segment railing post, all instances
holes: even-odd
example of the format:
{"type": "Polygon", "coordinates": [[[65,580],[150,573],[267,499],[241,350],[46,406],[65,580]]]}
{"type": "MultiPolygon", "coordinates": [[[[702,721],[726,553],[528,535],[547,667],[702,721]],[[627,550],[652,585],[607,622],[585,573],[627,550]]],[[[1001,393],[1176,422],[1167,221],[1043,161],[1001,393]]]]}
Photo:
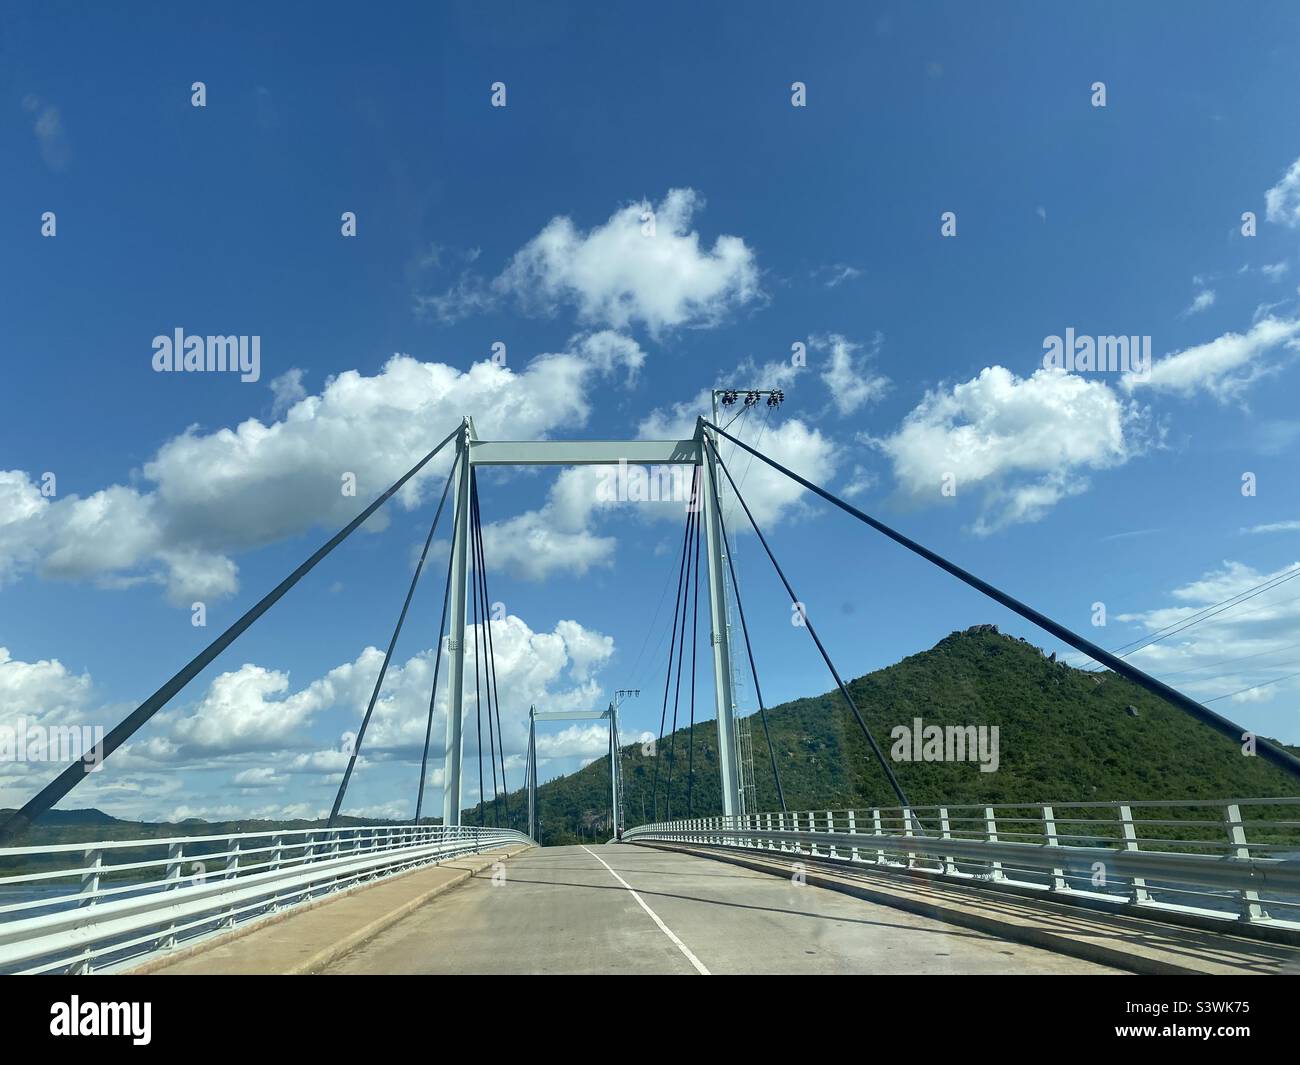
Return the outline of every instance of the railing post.
{"type": "MultiPolygon", "coordinates": [[[[851,809],[847,812],[848,832],[853,835],[856,835],[856,829],[855,812],[851,809]]],[[[859,861],[859,852],[856,845],[851,847],[850,854],[850,861],[855,862],[859,861]]]]}
{"type": "MultiPolygon", "coordinates": [[[[84,862],[81,879],[79,907],[95,906],[100,884],[100,870],[103,864],[101,850],[94,848],[87,848],[83,855],[84,862]]],[[[70,973],[76,975],[89,974],[92,968],[91,947],[88,945],[83,955],[70,965],[70,973]]]]}
{"type": "MultiPolygon", "coordinates": [[[[992,806],[985,806],[984,814],[987,843],[998,843],[996,818],[992,806]]],[[[1002,862],[998,861],[990,861],[990,880],[1003,880],[1002,862]]]]}
{"type": "MultiPolygon", "coordinates": [[[[1233,857],[1249,861],[1251,856],[1239,805],[1232,802],[1223,810],[1233,857]]],[[[1258,892],[1254,890],[1249,889],[1237,892],[1240,910],[1240,921],[1250,922],[1262,919],[1267,916],[1261,907],[1258,892]]]]}
{"type": "MultiPolygon", "coordinates": [[[[229,853],[224,872],[223,879],[235,879],[238,875],[238,871],[240,863],[241,841],[235,837],[229,837],[227,846],[229,853]]],[[[236,919],[233,904],[222,917],[222,924],[226,927],[233,927],[236,919]]]]}
{"type": "Polygon", "coordinates": [[[809,849],[809,855],[815,857],[820,856],[818,851],[815,837],[816,829],[815,815],[812,811],[808,811],[808,817],[809,849]]]}
{"type": "MultiPolygon", "coordinates": [[[[941,838],[947,840],[952,840],[950,819],[947,807],[939,807],[939,814],[941,838]]],[[[942,872],[946,875],[957,875],[957,870],[955,860],[952,855],[944,855],[942,859],[942,872]]]]}
{"type": "MultiPolygon", "coordinates": [[[[826,813],[828,834],[833,834],[835,830],[833,812],[829,810],[826,813]]],[[[840,857],[833,842],[828,839],[828,854],[830,858],[835,859],[840,857]]]]}
{"type": "MultiPolygon", "coordinates": [[[[1121,804],[1118,808],[1121,824],[1125,851],[1140,851],[1137,839],[1131,809],[1127,804],[1121,804]]],[[[1130,878],[1131,882],[1130,902],[1137,904],[1149,902],[1150,898],[1144,878],[1134,876],[1130,878]]]]}
{"type": "Polygon", "coordinates": [[[84,852],[84,861],[81,878],[78,907],[96,906],[101,880],[101,872],[103,865],[103,857],[102,850],[95,848],[87,848],[84,852]]]}
{"type": "MultiPolygon", "coordinates": [[[[183,865],[183,843],[171,843],[168,848],[168,862],[165,868],[164,879],[165,884],[164,891],[172,891],[178,889],[183,865]]],[[[176,941],[175,937],[176,925],[173,921],[158,942],[158,949],[169,949],[175,946],[176,941]]]]}
{"type": "MultiPolygon", "coordinates": [[[[1053,807],[1049,805],[1043,805],[1041,809],[1046,843],[1047,847],[1060,847],[1056,826],[1053,807]]],[[[1050,887],[1051,891],[1064,891],[1069,889],[1064,877],[1064,869],[1054,865],[1051,870],[1050,887]]]]}
{"type": "MultiPolygon", "coordinates": [[[[904,833],[905,837],[910,839],[914,836],[912,811],[910,807],[902,807],[901,812],[904,823],[904,833]]],[[[916,857],[914,851],[908,850],[906,855],[907,861],[907,867],[910,869],[915,867],[916,857]]]]}
{"type": "MultiPolygon", "coordinates": [[[[872,808],[873,829],[873,833],[877,838],[883,835],[882,828],[881,817],[879,808],[872,808]]],[[[876,864],[885,864],[886,860],[885,853],[883,847],[878,846],[876,850],[876,864]]]]}

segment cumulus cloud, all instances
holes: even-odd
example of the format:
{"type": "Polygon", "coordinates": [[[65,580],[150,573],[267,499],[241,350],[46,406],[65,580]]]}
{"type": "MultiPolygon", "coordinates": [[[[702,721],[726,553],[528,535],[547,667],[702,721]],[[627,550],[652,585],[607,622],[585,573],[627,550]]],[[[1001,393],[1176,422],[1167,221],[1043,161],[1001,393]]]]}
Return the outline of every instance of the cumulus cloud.
{"type": "Polygon", "coordinates": [[[1167,355],[1155,361],[1148,375],[1129,374],[1123,377],[1123,387],[1130,392],[1145,388],[1187,396],[1203,391],[1222,401],[1236,399],[1257,379],[1280,370],[1280,360],[1267,358],[1281,350],[1292,353],[1300,349],[1300,320],[1268,316],[1259,320],[1245,333],[1228,332],[1211,341],[1167,355]]]}
{"type": "Polygon", "coordinates": [[[302,382],[305,371],[298,368],[292,368],[270,381],[269,386],[273,394],[273,416],[277,417],[306,396],[306,392],[302,382]]]}
{"type": "Polygon", "coordinates": [[[1291,165],[1283,177],[1265,193],[1266,214],[1267,220],[1293,228],[1300,226],[1300,157],[1291,165]]]}
{"type": "MultiPolygon", "coordinates": [[[[395,354],[374,377],[350,371],[329,380],[319,394],[301,396],[269,423],[250,418],[234,428],[205,431],[193,426],[165,443],[142,470],[146,487],[113,485],[87,496],[44,497],[32,477],[22,470],[0,471],[0,583],[33,568],[49,578],[96,581],[112,588],[147,581],[165,586],[169,600],[181,605],[232,595],[238,589],[238,571],[232,555],[316,528],[341,526],[353,518],[364,502],[390,485],[468,412],[483,438],[544,438],[559,428],[581,427],[589,417],[592,386],[613,376],[631,383],[646,357],[634,341],[609,331],[573,338],[566,351],[537,356],[518,371],[486,361],[465,370],[395,354]],[[356,475],[357,497],[344,496],[340,486],[345,472],[356,475]]],[[[449,450],[407,484],[394,502],[407,509],[418,505],[451,465],[449,450]]],[[[301,380],[291,377],[275,394],[288,403],[301,380]]],[[[382,510],[365,527],[374,532],[387,524],[382,510]]],[[[563,553],[563,543],[533,544],[533,548],[563,553]]]]}
{"type": "Polygon", "coordinates": [[[83,717],[91,707],[92,685],[88,674],[74,675],[57,659],[28,662],[13,658],[8,648],[0,646],[0,725],[13,726],[17,719],[26,718],[44,725],[61,724],[83,717]]]}
{"type": "Polygon", "coordinates": [[[893,435],[870,441],[890,458],[900,493],[914,503],[941,502],[945,484],[952,483],[957,499],[972,488],[981,494],[983,508],[973,528],[982,535],[1015,523],[1038,521],[1059,501],[1088,489],[1087,472],[1122,465],[1139,449],[1140,412],[1121,401],[1105,383],[1044,368],[1023,380],[1001,366],[993,366],[967,382],[929,392],[893,435]]]}
{"type": "Polygon", "coordinates": [[[704,247],[691,222],[704,201],[694,189],[672,189],[657,206],[645,201],[625,205],[614,212],[606,222],[584,232],[568,217],[556,217],[514,255],[505,269],[489,283],[466,273],[452,289],[420,302],[448,322],[490,308],[508,297],[527,313],[554,314],[561,306],[572,306],[583,321],[623,329],[640,322],[655,335],[674,326],[713,326],[733,309],[760,297],[759,276],[754,253],[739,236],[717,236],[711,248],[704,247]]]}
{"type": "Polygon", "coordinates": [[[878,332],[868,355],[859,356],[861,346],[838,334],[813,337],[810,342],[814,349],[826,351],[828,356],[820,377],[831,394],[832,402],[840,415],[851,415],[864,405],[878,399],[887,391],[890,382],[888,378],[873,371],[870,364],[878,352],[883,338],[878,332]]]}
{"type": "MultiPolygon", "coordinates": [[[[244,807],[231,807],[219,783],[209,796],[201,793],[213,783],[195,773],[215,774],[247,794],[283,793],[289,803],[337,785],[382,662],[383,652],[368,646],[355,657],[304,683],[294,684],[288,672],[249,662],[220,674],[192,702],[163,712],[77,789],[73,805],[100,804],[124,816],[159,816],[160,798],[186,784],[188,816],[262,816],[244,807]]],[[[602,710],[606,694],[598,676],[614,655],[614,639],[570,619],[559,620],[551,631],[535,631],[519,617],[510,614],[492,628],[507,769],[519,769],[526,746],[529,706],[561,710],[602,710]]],[[[113,725],[129,708],[96,705],[90,676],[74,676],[58,661],[22,662],[0,647],[0,725],[21,718],[44,726],[69,721],[113,725]]],[[[419,763],[423,750],[436,653],[431,647],[390,665],[365,740],[355,780],[365,783],[369,766],[387,762],[419,763]]],[[[52,773],[47,764],[0,764],[0,806],[26,800],[52,773]]],[[[440,786],[448,703],[447,666],[444,661],[436,703],[430,754],[432,786],[440,786]]],[[[600,744],[586,734],[548,752],[551,759],[596,757],[607,749],[607,729],[600,744]]],[[[473,626],[466,628],[465,712],[467,724],[474,720],[475,639],[473,626]]],[[[367,790],[408,792],[385,776],[371,774],[367,790]]],[[[467,726],[464,756],[477,758],[476,732],[467,726]]],[[[401,816],[410,817],[409,797],[403,799],[401,816]]],[[[478,632],[478,648],[485,646],[485,634],[478,632]]]]}

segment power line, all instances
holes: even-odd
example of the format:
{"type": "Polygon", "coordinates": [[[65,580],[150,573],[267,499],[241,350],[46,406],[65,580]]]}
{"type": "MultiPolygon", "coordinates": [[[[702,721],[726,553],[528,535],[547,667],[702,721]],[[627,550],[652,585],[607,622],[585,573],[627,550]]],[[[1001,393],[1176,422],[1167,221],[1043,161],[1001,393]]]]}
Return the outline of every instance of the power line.
{"type": "Polygon", "coordinates": [[[1218,696],[1204,702],[1214,702],[1250,691],[1269,686],[1295,677],[1300,676],[1300,672],[1296,672],[1287,675],[1241,689],[1237,691],[1218,696]]]}
{"type": "Polygon", "coordinates": [[[1126,658],[1138,651],[1172,636],[1276,587],[1300,575],[1300,565],[1282,574],[1276,575],[1259,584],[1202,609],[1197,612],[1113,649],[1112,653],[1125,652],[1118,657],[1126,658]]]}
{"type": "MultiPolygon", "coordinates": [[[[1300,647],[1300,643],[1293,643],[1282,647],[1222,660],[1171,672],[1164,672],[1160,675],[1164,677],[1178,676],[1226,665],[1279,653],[1296,647],[1300,647]]],[[[1282,664],[1281,665],[1265,668],[1279,668],[1282,664]]]]}

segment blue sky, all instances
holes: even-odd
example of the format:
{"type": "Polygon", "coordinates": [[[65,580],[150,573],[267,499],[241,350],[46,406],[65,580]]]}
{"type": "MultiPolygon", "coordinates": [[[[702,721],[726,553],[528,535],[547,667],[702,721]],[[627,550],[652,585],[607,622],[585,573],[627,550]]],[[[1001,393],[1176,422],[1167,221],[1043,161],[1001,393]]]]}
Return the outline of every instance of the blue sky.
{"type": "MultiPolygon", "coordinates": [[[[468,413],[486,438],[618,438],[689,430],[710,386],[783,386],[786,406],[737,424],[778,458],[1110,648],[1282,573],[1300,560],[1299,385],[1300,170],[1296,9],[1286,4],[1156,6],[895,4],[857,5],[515,5],[239,6],[209,16],[162,7],[122,12],[10,4],[0,34],[0,279],[4,372],[0,448],[0,720],[113,724],[468,413]],[[260,379],[152,371],[153,337],[173,332],[260,336],[260,379]],[[1043,369],[1044,338],[1065,334],[1151,336],[1150,379],[1043,369]],[[358,473],[358,499],[341,497],[341,473],[358,473]],[[341,236],[342,212],[356,212],[357,236],[341,236]],[[206,603],[207,628],[191,625],[192,602],[206,603]]],[[[67,802],[135,816],[313,813],[328,807],[341,767],[340,741],[360,718],[446,469],[443,464],[315,572],[67,802]]],[[[492,598],[505,604],[503,710],[516,785],[527,706],[601,709],[618,686],[643,690],[625,709],[625,734],[658,727],[667,646],[680,510],[595,503],[593,473],[491,471],[481,478],[492,598]]],[[[857,676],[984,620],[1052,648],[1046,638],[849,520],[750,466],[743,485],[843,673],[857,676]]],[[[1300,607],[1287,584],[1133,657],[1188,690],[1223,713],[1261,732],[1300,742],[1296,680],[1276,680],[1300,668],[1300,607]]],[[[434,552],[347,804],[355,811],[410,816],[445,554],[434,552]]],[[[768,702],[828,689],[830,680],[738,515],[731,519],[768,702]]],[[[548,733],[547,776],[601,753],[598,727],[548,733]]],[[[0,805],[29,796],[54,767],[0,763],[0,805]]]]}

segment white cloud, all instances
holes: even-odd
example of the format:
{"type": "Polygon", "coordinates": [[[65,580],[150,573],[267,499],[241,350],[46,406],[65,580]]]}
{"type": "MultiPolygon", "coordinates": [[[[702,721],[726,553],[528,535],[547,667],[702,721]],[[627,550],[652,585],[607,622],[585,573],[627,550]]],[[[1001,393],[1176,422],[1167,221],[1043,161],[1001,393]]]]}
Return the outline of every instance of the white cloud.
{"type": "Polygon", "coordinates": [[[862,270],[847,264],[836,263],[820,267],[812,273],[812,278],[816,280],[825,279],[821,281],[826,288],[835,288],[847,281],[854,280],[862,275],[862,270]]]}
{"type": "Polygon", "coordinates": [[[492,308],[502,297],[512,297],[527,312],[550,314],[569,304],[583,321],[622,328],[641,322],[655,335],[674,326],[717,324],[730,310],[759,298],[759,275],[753,252],[739,236],[719,236],[711,248],[702,248],[699,234],[690,227],[695,213],[703,207],[703,199],[693,189],[672,189],[656,207],[646,200],[619,208],[602,224],[582,233],[569,217],[555,217],[515,255],[502,273],[488,284],[464,274],[453,290],[422,300],[446,321],[492,308]],[[650,213],[654,215],[652,236],[648,231],[650,213]]]}
{"type": "Polygon", "coordinates": [[[268,382],[274,398],[273,409],[273,416],[277,417],[298,402],[306,397],[306,392],[302,383],[304,371],[298,368],[292,368],[268,382]]]}
{"type": "Polygon", "coordinates": [[[842,494],[851,499],[864,495],[878,483],[878,479],[876,475],[861,464],[855,466],[842,490],[842,494]]]}
{"type": "MultiPolygon", "coordinates": [[[[89,776],[67,802],[76,806],[96,804],[120,816],[158,817],[161,797],[185,787],[187,806],[181,816],[266,817],[228,803],[228,785],[249,794],[276,788],[293,801],[336,787],[349,756],[342,743],[322,746],[321,735],[353,738],[373,689],[384,655],[368,646],[355,658],[296,688],[286,672],[251,663],[217,675],[194,701],[163,712],[107,761],[104,772],[89,776]]],[[[505,753],[514,788],[519,786],[530,705],[556,710],[602,710],[608,695],[598,676],[614,655],[613,639],[570,619],[559,620],[551,632],[532,630],[522,619],[510,614],[492,627],[505,753]]],[[[367,793],[356,792],[359,803],[375,798],[375,791],[406,796],[411,779],[366,771],[384,761],[418,765],[423,749],[434,666],[433,648],[391,663],[365,738],[355,779],[367,793]]],[[[0,647],[0,725],[22,716],[31,724],[79,723],[112,726],[129,708],[95,705],[90,676],[75,677],[58,661],[22,662],[0,647]]],[[[0,806],[24,801],[53,774],[44,763],[0,763],[0,806]]],[[[430,754],[431,784],[440,788],[448,699],[445,661],[436,702],[430,754]]],[[[465,757],[477,759],[474,686],[475,654],[474,629],[466,628],[465,757]]],[[[574,748],[574,757],[602,754],[585,740],[574,748]]],[[[403,797],[401,816],[410,817],[410,797],[403,797]]],[[[548,757],[568,756],[557,746],[548,757]]]]}
{"type": "Polygon", "coordinates": [[[74,676],[58,659],[30,662],[14,659],[8,648],[0,646],[0,724],[13,725],[16,719],[23,718],[45,725],[71,722],[84,717],[90,708],[92,685],[89,675],[74,676]]]}
{"type": "MultiPolygon", "coordinates": [[[[341,527],[470,412],[483,439],[531,439],[585,424],[590,412],[590,393],[597,382],[618,375],[631,382],[646,358],[636,343],[613,332],[573,338],[568,351],[537,356],[518,371],[485,360],[465,371],[396,354],[372,377],[351,370],[327,381],[321,393],[300,398],[269,425],[251,418],[236,427],[205,432],[193,426],[164,444],[142,472],[149,487],[113,485],[85,497],[46,498],[26,471],[0,471],[0,582],[34,568],[49,578],[96,581],[112,588],[147,581],[164,585],[169,598],[180,606],[233,594],[239,585],[233,555],[319,527],[341,527]],[[340,490],[343,473],[356,474],[357,497],[344,496],[340,490]]],[[[394,503],[409,509],[419,504],[451,466],[449,449],[405,486],[394,503]]],[[[545,542],[533,548],[560,552],[554,565],[563,565],[565,544],[545,542]]],[[[365,527],[376,532],[387,524],[382,510],[365,527]]],[[[276,394],[287,398],[301,382],[289,381],[276,394]]]]}
{"type": "Polygon", "coordinates": [[[982,510],[973,528],[983,535],[1013,523],[1037,521],[1061,499],[1084,492],[1089,484],[1084,472],[1122,465],[1139,450],[1140,412],[1124,404],[1105,383],[1045,368],[1022,380],[1001,366],[988,367],[975,378],[947,389],[929,392],[893,435],[872,442],[890,457],[900,492],[915,503],[942,502],[946,476],[952,475],[956,498],[975,488],[982,494],[982,510]]]}
{"type": "Polygon", "coordinates": [[[59,172],[65,169],[71,155],[71,149],[63,128],[61,113],[58,107],[29,94],[23,100],[23,109],[34,116],[33,128],[42,158],[51,171],[59,172]]]}
{"type": "Polygon", "coordinates": [[[1144,387],[1185,396],[1202,390],[1221,400],[1235,399],[1257,379],[1280,369],[1278,362],[1265,360],[1265,356],[1282,348],[1292,352],[1300,350],[1300,320],[1270,317],[1259,320],[1244,334],[1229,332],[1211,341],[1157,359],[1147,375],[1124,375],[1123,386],[1130,392],[1144,387]]]}
{"type": "Polygon", "coordinates": [[[1290,228],[1300,227],[1300,157],[1289,168],[1280,181],[1265,193],[1266,216],[1269,221],[1282,224],[1290,228]]]}
{"type": "Polygon", "coordinates": [[[1278,281],[1289,269],[1289,264],[1285,261],[1281,261],[1277,263],[1261,266],[1261,272],[1271,281],[1278,281]]]}
{"type": "MultiPolygon", "coordinates": [[[[821,431],[796,418],[786,419],[763,408],[738,418],[727,431],[778,462],[816,483],[827,483],[837,467],[837,449],[835,443],[821,431]]],[[[803,511],[805,490],[783,475],[724,439],[719,446],[720,455],[739,485],[760,526],[766,532],[772,526],[803,511]]],[[[693,400],[654,412],[640,423],[638,435],[648,439],[672,439],[693,436],[698,414],[710,415],[710,394],[704,389],[693,400]]],[[[748,527],[743,511],[734,503],[726,512],[732,535],[748,527]]],[[[664,512],[679,520],[683,512],[679,504],[669,511],[664,504],[664,512]]],[[[719,487],[725,496],[732,496],[725,474],[718,473],[724,483],[719,487]]],[[[633,504],[647,512],[654,509],[653,505],[633,504]]],[[[729,418],[718,424],[727,426],[729,418]]]]}
{"type": "Polygon", "coordinates": [[[837,333],[827,336],[813,337],[810,342],[814,349],[829,351],[829,359],[821,374],[822,380],[830,392],[832,401],[840,415],[851,415],[864,405],[880,398],[889,389],[889,378],[871,371],[870,364],[879,350],[882,338],[880,334],[876,335],[871,351],[866,357],[856,355],[861,346],[848,340],[837,333]]]}
{"type": "Polygon", "coordinates": [[[1185,311],[1185,314],[1194,314],[1206,310],[1214,304],[1216,299],[1216,294],[1215,290],[1209,289],[1203,289],[1197,293],[1192,302],[1185,311]]]}
{"type": "Polygon", "coordinates": [[[1300,531],[1300,519],[1256,525],[1242,530],[1242,532],[1254,534],[1278,532],[1300,531]]]}

